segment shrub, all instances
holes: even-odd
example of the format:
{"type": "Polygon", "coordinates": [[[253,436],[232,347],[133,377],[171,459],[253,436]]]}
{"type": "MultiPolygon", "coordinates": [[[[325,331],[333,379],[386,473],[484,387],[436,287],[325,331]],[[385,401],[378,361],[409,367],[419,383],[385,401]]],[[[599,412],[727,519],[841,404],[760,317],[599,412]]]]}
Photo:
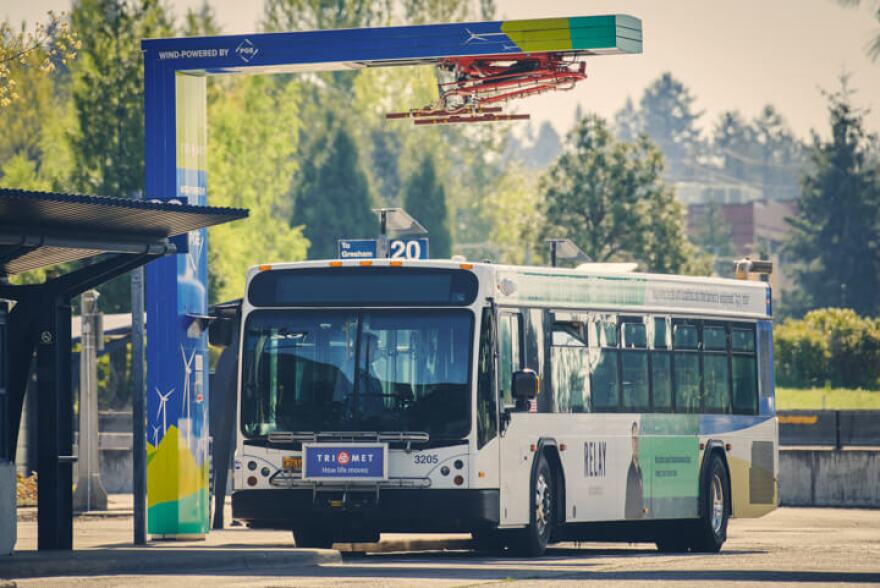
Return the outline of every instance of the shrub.
{"type": "Polygon", "coordinates": [[[827,342],[824,337],[803,321],[789,319],[774,328],[774,359],[777,385],[781,386],[801,388],[823,386],[827,378],[828,366],[830,355],[827,342]]]}
{"type": "Polygon", "coordinates": [[[861,388],[873,389],[880,386],[880,321],[860,316],[850,309],[828,308],[811,311],[801,320],[790,319],[777,326],[774,333],[775,343],[775,364],[778,382],[784,386],[805,387],[829,384],[836,387],[861,388]]]}

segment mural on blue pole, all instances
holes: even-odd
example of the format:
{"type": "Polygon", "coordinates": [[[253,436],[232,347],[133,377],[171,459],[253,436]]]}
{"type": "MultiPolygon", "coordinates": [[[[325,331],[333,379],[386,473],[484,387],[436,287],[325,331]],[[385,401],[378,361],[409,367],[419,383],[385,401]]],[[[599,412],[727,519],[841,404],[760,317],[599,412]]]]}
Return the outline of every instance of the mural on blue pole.
{"type": "MultiPolygon", "coordinates": [[[[203,229],[190,232],[176,242],[178,254],[155,262],[147,268],[148,359],[148,440],[147,444],[148,532],[154,536],[199,536],[207,532],[209,524],[207,378],[207,336],[198,317],[207,314],[207,232],[203,229]]],[[[206,153],[207,137],[206,101],[206,78],[178,73],[175,77],[176,144],[175,155],[175,196],[180,203],[207,205],[206,153]]]]}

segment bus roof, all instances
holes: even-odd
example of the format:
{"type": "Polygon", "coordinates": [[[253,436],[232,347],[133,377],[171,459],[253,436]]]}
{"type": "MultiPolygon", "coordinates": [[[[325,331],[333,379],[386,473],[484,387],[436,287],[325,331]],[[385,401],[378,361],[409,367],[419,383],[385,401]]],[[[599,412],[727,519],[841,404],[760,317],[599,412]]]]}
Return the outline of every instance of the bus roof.
{"type": "Polygon", "coordinates": [[[306,268],[362,267],[366,266],[387,267],[393,264],[402,267],[429,267],[471,270],[494,291],[494,298],[499,305],[618,311],[635,310],[686,314],[690,313],[765,318],[771,315],[769,283],[764,282],[712,277],[686,276],[622,271],[628,269],[622,264],[591,264],[582,268],[556,268],[536,266],[519,266],[455,260],[392,260],[388,259],[354,260],[349,259],[278,263],[252,267],[248,273],[248,282],[259,271],[306,268]]]}

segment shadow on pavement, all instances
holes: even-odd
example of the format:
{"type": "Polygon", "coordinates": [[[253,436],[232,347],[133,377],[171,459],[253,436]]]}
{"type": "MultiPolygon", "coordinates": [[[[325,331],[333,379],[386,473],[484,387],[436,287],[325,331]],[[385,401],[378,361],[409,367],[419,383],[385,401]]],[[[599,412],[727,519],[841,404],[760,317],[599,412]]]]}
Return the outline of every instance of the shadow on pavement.
{"type": "Polygon", "coordinates": [[[216,547],[178,548],[156,547],[82,551],[50,557],[32,552],[0,560],[0,577],[8,578],[71,575],[92,577],[118,574],[237,577],[293,578],[304,577],[336,577],[349,580],[410,579],[415,582],[430,580],[484,580],[527,579],[531,580],[654,581],[750,582],[809,583],[868,583],[880,581],[880,574],[855,572],[798,571],[791,572],[749,569],[736,568],[730,556],[767,553],[762,551],[732,550],[713,555],[697,554],[668,555],[650,549],[622,549],[552,548],[543,558],[531,559],[493,556],[466,550],[405,553],[346,554],[340,558],[338,552],[328,550],[268,549],[251,545],[235,546],[225,545],[216,547]],[[663,558],[649,569],[631,570],[596,570],[606,556],[629,558],[643,565],[656,557],[663,558]],[[684,569],[683,562],[694,557],[710,558],[717,569],[707,570],[684,569]]]}

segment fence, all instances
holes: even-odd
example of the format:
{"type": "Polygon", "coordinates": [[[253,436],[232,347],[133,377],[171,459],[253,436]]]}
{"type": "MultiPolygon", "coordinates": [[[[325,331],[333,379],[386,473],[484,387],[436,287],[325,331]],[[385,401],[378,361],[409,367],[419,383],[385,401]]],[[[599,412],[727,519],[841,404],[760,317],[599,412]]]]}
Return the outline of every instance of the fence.
{"type": "Polygon", "coordinates": [[[800,411],[778,411],[779,427],[779,440],[781,446],[830,446],[838,448],[849,447],[880,446],[880,410],[841,411],[818,410],[814,411],[798,410],[800,411]]]}

